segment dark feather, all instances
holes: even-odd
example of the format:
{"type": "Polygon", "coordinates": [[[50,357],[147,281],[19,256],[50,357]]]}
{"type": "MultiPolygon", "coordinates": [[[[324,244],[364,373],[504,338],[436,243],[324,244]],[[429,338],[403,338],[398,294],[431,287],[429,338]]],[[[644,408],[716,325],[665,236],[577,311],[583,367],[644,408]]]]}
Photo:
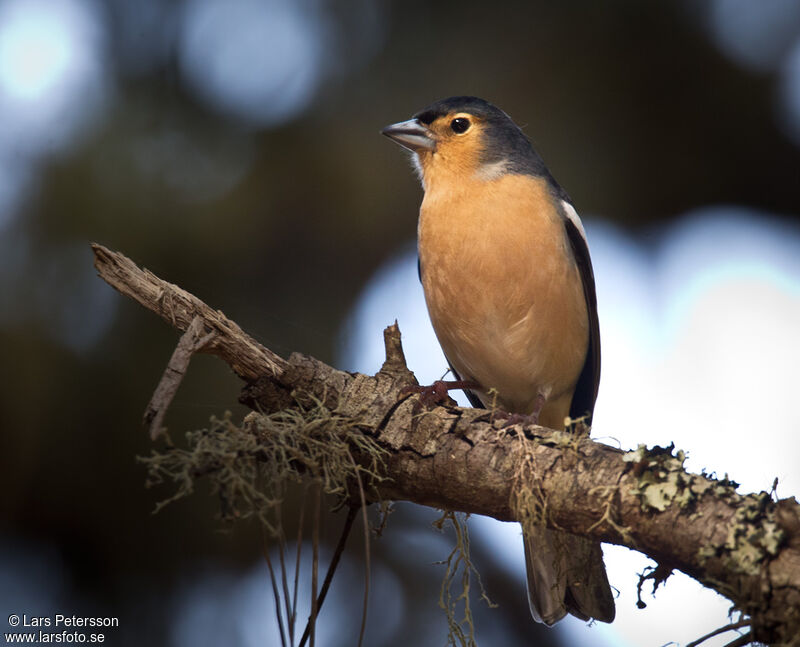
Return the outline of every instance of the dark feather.
{"type": "Polygon", "coordinates": [[[439,117],[462,112],[470,114],[482,120],[485,125],[486,137],[490,144],[484,147],[481,153],[481,164],[490,164],[502,161],[507,163],[507,172],[546,178],[553,187],[558,187],[542,159],[534,149],[525,134],[505,112],[485,100],[471,96],[460,96],[437,101],[415,114],[414,118],[424,125],[429,125],[439,117]]]}
{"type": "Polygon", "coordinates": [[[576,418],[589,415],[587,422],[590,426],[599,386],[601,362],[600,345],[600,335],[597,308],[595,281],[588,247],[581,233],[573,222],[568,218],[564,216],[564,224],[574,257],[581,277],[589,321],[589,343],[586,359],[573,396],[570,411],[570,418],[576,418]]]}
{"type": "MultiPolygon", "coordinates": [[[[473,408],[485,408],[485,405],[483,403],[474,392],[468,389],[463,389],[463,393],[465,394],[473,408]]],[[[460,381],[461,378],[448,359],[448,363],[456,381],[460,381]]]]}

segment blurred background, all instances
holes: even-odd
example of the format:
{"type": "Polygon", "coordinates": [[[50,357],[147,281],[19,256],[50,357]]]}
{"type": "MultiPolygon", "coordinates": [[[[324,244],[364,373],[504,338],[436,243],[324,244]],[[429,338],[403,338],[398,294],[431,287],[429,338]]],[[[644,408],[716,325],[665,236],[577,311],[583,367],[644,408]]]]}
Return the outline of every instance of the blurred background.
{"type": "MultiPolygon", "coordinates": [[[[121,626],[107,632],[108,645],[280,645],[258,530],[253,523],[229,527],[217,520],[218,504],[205,490],[151,515],[170,487],[147,491],[137,457],[151,450],[140,424],[142,412],[178,339],[174,331],[95,277],[88,241],[104,243],[221,309],[267,346],[284,355],[296,349],[350,370],[375,372],[381,363],[381,329],[398,318],[412,371],[427,383],[445,373],[417,283],[414,237],[421,190],[405,155],[377,131],[444,96],[473,93],[496,103],[522,125],[585,219],[597,277],[603,345],[603,375],[593,434],[624,448],[672,441],[690,453],[689,467],[730,474],[746,491],[768,490],[777,475],[779,497],[800,494],[796,369],[800,354],[800,0],[608,1],[533,2],[312,0],[0,0],[0,606],[2,631],[8,613],[118,616],[121,626]]],[[[727,622],[728,603],[678,574],[641,611],[635,607],[636,574],[652,562],[626,549],[605,547],[611,582],[619,592],[617,622],[608,627],[569,622],[544,631],[527,614],[519,526],[472,518],[473,557],[497,610],[476,603],[478,642],[484,645],[644,646],[681,645],[727,622]]],[[[382,538],[373,541],[372,593],[366,645],[437,645],[446,643],[446,622],[437,605],[442,565],[455,540],[431,528],[436,511],[399,503],[382,538]]],[[[166,421],[175,439],[226,411],[245,413],[236,403],[240,383],[219,359],[196,356],[166,421]]],[[[359,626],[363,545],[354,537],[321,617],[317,645],[355,645],[359,626]]],[[[332,546],[343,519],[333,516],[324,521],[323,540],[332,546]]]]}

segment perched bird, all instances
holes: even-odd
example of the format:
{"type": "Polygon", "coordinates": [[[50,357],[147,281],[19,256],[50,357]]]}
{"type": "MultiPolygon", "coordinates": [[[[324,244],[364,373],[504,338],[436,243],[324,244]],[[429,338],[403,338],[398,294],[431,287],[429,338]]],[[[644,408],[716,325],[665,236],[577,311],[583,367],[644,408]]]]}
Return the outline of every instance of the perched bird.
{"type": "MultiPolygon", "coordinates": [[[[474,407],[498,406],[511,414],[529,415],[548,428],[565,429],[565,418],[591,417],[597,394],[600,370],[600,343],[593,272],[583,226],[565,191],[558,185],[520,128],[501,110],[480,98],[464,96],[437,101],[405,121],[385,127],[382,133],[410,151],[424,189],[418,225],[419,268],[429,314],[438,339],[457,379],[444,388],[463,388],[474,407]]],[[[550,626],[569,613],[584,620],[613,621],[615,608],[598,543],[560,531],[541,528],[524,533],[529,605],[534,619],[550,626]]]]}

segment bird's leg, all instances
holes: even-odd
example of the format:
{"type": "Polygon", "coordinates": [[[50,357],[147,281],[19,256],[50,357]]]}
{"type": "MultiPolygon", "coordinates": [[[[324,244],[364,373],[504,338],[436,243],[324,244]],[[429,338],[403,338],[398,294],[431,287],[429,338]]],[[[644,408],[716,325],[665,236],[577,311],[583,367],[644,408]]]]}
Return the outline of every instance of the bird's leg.
{"type": "Polygon", "coordinates": [[[518,424],[528,424],[539,425],[539,416],[547,398],[543,393],[539,392],[536,398],[533,410],[528,414],[516,413],[511,413],[500,410],[496,411],[494,417],[505,421],[503,428],[508,428],[518,424]]]}
{"type": "MultiPolygon", "coordinates": [[[[539,416],[544,405],[547,399],[547,394],[543,393],[539,391],[536,398],[534,408],[530,415],[534,419],[534,424],[538,424],[539,416]]],[[[549,388],[548,391],[549,394],[549,388]]]]}
{"type": "Polygon", "coordinates": [[[475,389],[480,388],[476,382],[469,380],[458,380],[452,381],[438,380],[429,385],[425,386],[415,385],[411,385],[404,387],[399,394],[402,396],[412,393],[417,393],[421,394],[420,401],[427,406],[432,406],[446,402],[449,390],[464,389],[475,389]]]}

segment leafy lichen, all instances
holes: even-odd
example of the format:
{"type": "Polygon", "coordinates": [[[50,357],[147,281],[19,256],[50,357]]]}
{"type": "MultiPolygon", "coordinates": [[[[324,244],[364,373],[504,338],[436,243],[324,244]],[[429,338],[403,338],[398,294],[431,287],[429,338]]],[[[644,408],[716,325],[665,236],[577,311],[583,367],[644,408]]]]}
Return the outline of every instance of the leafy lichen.
{"type": "Polygon", "coordinates": [[[715,479],[705,473],[699,476],[689,474],[684,470],[685,454],[682,450],[675,451],[674,445],[649,449],[644,445],[639,445],[637,449],[626,453],[622,459],[632,465],[637,480],[631,492],[640,498],[642,510],[662,512],[674,504],[683,510],[708,493],[724,500],[735,501],[736,509],[729,525],[725,542],[721,545],[707,545],[699,548],[698,555],[702,563],[713,557],[721,558],[726,568],[742,574],[753,575],[757,574],[763,562],[769,557],[777,554],[785,538],[785,534],[776,523],[771,498],[767,492],[742,496],[736,493],[737,483],[729,479],[727,473],[723,479],[715,479]]]}
{"type": "Polygon", "coordinates": [[[640,499],[642,509],[663,512],[672,504],[684,508],[697,499],[707,487],[704,482],[696,482],[695,478],[684,470],[686,455],[683,450],[676,450],[672,444],[666,448],[656,447],[649,449],[641,443],[636,450],[628,451],[623,457],[623,462],[632,463],[637,480],[631,492],[640,499]]]}
{"type": "Polygon", "coordinates": [[[776,522],[771,497],[766,491],[756,494],[750,494],[742,497],[729,524],[725,541],[721,546],[709,545],[703,547],[698,551],[702,563],[713,557],[721,558],[726,569],[748,575],[757,575],[763,562],[771,556],[777,555],[785,539],[785,533],[776,522]]]}

